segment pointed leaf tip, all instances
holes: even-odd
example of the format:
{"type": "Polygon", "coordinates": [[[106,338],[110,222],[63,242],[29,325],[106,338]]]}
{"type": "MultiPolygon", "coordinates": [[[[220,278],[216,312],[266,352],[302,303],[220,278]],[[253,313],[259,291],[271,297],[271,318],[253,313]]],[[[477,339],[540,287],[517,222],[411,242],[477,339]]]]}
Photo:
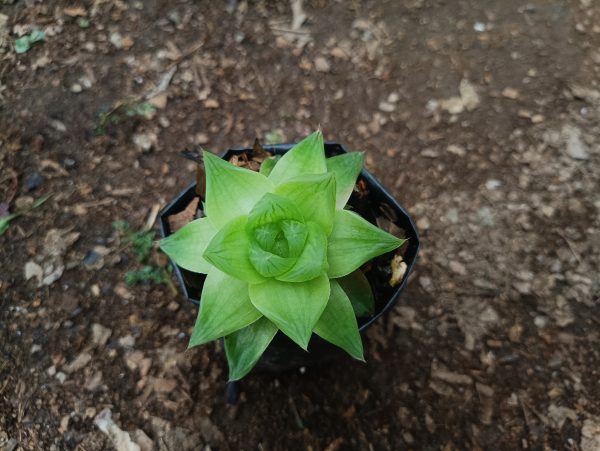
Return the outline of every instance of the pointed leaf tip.
{"type": "Polygon", "coordinates": [[[327,171],[325,157],[323,137],[321,131],[316,131],[295,145],[284,155],[280,159],[270,173],[269,179],[276,185],[298,176],[308,174],[321,174],[327,171]]]}

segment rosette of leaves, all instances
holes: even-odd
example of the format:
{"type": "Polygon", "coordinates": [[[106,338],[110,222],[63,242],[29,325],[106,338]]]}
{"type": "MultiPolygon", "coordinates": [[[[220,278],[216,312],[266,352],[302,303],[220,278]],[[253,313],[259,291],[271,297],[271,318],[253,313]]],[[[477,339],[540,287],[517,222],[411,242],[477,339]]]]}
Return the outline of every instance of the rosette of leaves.
{"type": "Polygon", "coordinates": [[[278,160],[266,159],[259,173],[235,166],[208,152],[204,152],[206,179],[205,217],[193,221],[161,241],[161,248],[182,268],[207,275],[200,300],[200,309],[188,347],[196,346],[223,337],[232,381],[241,378],[251,370],[279,330],[305,350],[313,333],[343,349],[354,358],[363,360],[363,349],[356,318],[373,309],[373,299],[369,283],[358,267],[374,257],[398,248],[404,241],[384,232],[355,213],[344,208],[352,192],[363,164],[363,153],[353,152],[326,159],[322,134],[318,130],[296,145],[278,160]]]}

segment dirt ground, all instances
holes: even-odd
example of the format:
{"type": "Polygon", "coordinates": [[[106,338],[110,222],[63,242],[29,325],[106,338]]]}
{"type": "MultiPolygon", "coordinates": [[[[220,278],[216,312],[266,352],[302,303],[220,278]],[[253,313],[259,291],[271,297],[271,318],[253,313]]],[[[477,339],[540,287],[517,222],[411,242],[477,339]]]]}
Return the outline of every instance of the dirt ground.
{"type": "MultiPolygon", "coordinates": [[[[143,450],[251,449],[272,450],[458,450],[469,449],[600,450],[600,2],[593,0],[438,0],[302,2],[189,1],[2,1],[0,7],[0,210],[21,211],[48,195],[47,201],[12,221],[0,241],[0,450],[113,450],[112,440],[93,423],[104,408],[112,412],[112,434],[127,430],[143,450]],[[243,381],[240,402],[234,407],[225,402],[226,361],[218,343],[185,352],[196,311],[165,283],[125,284],[126,277],[141,266],[126,233],[115,229],[113,221],[127,221],[133,230],[143,230],[162,206],[194,179],[194,165],[178,155],[183,148],[196,143],[216,152],[260,139],[286,143],[301,138],[320,124],[327,139],[367,152],[367,166],[414,216],[424,243],[417,268],[397,307],[365,339],[367,364],[345,360],[328,366],[281,374],[252,374],[243,381]],[[45,40],[17,55],[14,40],[36,29],[45,31],[45,40]]],[[[154,250],[145,264],[163,276],[164,259],[154,250]]]]}

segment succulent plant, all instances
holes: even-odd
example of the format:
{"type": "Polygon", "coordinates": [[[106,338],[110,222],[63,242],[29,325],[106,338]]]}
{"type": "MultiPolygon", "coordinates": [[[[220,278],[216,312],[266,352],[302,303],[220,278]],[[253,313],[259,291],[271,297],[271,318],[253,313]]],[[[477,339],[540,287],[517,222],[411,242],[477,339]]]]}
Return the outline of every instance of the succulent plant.
{"type": "Polygon", "coordinates": [[[200,308],[189,346],[200,345],[223,337],[232,381],[241,378],[251,370],[279,330],[305,350],[313,333],[343,349],[355,359],[364,360],[357,318],[373,310],[373,296],[369,284],[359,267],[374,257],[398,248],[404,241],[380,229],[345,207],[363,165],[363,153],[353,152],[329,158],[325,157],[322,132],[317,131],[297,144],[278,160],[266,159],[258,172],[235,166],[206,151],[203,155],[206,174],[206,196],[203,209],[206,217],[194,220],[160,242],[161,248],[177,265],[190,271],[207,274],[200,301],[200,308]]]}

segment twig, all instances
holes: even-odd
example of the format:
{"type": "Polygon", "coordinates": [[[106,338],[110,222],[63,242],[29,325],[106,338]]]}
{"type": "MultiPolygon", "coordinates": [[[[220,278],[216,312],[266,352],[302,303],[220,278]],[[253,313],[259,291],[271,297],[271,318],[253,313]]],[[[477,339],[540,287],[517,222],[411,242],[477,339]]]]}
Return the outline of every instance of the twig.
{"type": "Polygon", "coordinates": [[[166,69],[170,69],[174,66],[178,66],[177,65],[203,47],[204,43],[205,42],[201,42],[196,44],[186,51],[180,56],[175,60],[168,65],[166,69]]]}

